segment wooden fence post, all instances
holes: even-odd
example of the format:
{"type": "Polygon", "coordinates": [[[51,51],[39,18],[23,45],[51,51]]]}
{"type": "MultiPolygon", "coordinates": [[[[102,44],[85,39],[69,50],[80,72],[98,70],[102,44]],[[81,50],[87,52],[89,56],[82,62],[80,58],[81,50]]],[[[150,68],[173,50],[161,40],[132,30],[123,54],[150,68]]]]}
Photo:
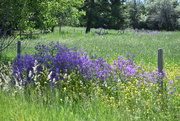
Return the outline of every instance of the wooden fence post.
{"type": "Polygon", "coordinates": [[[21,53],[21,41],[18,41],[17,46],[17,56],[20,57],[21,53]]]}
{"type": "Polygon", "coordinates": [[[163,50],[162,49],[158,49],[158,71],[161,73],[163,73],[163,50]]]}
{"type": "Polygon", "coordinates": [[[164,109],[166,108],[164,104],[165,102],[165,98],[166,100],[164,93],[164,88],[163,79],[164,75],[163,68],[163,49],[158,49],[158,66],[159,78],[158,82],[159,80],[159,84],[161,96],[161,103],[160,101],[162,110],[166,110],[164,109]]]}
{"type": "Polygon", "coordinates": [[[163,50],[162,49],[158,49],[158,71],[160,75],[159,80],[160,85],[163,91],[163,75],[164,77],[163,70],[163,50]]]}

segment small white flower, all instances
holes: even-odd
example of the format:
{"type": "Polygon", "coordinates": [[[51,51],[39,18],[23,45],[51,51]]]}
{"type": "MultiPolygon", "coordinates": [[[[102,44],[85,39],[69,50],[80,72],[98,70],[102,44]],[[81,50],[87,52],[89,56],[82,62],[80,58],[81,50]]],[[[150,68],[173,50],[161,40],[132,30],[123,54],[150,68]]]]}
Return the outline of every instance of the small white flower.
{"type": "Polygon", "coordinates": [[[52,71],[48,74],[47,80],[50,80],[51,79],[52,71]]]}
{"type": "Polygon", "coordinates": [[[28,76],[29,77],[33,76],[32,75],[32,71],[30,69],[28,76]]]}

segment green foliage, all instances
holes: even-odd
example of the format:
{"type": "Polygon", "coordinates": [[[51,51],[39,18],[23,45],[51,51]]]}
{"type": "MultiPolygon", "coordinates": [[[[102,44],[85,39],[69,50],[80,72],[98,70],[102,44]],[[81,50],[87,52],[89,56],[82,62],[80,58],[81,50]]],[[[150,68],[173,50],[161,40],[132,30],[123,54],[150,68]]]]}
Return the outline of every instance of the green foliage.
{"type": "Polygon", "coordinates": [[[128,13],[129,17],[128,16],[129,21],[128,23],[129,27],[137,28],[141,28],[157,30],[175,30],[179,29],[180,24],[179,21],[179,9],[180,5],[178,0],[127,0],[126,4],[125,5],[127,6],[126,11],[128,13]]]}
{"type": "MultiPolygon", "coordinates": [[[[78,77],[75,72],[74,72],[69,75],[64,75],[64,80],[61,85],[64,85],[58,89],[56,88],[45,87],[40,90],[38,88],[28,87],[28,91],[22,88],[18,88],[11,85],[8,85],[8,81],[2,83],[0,79],[0,110],[0,119],[8,121],[13,120],[34,120],[38,121],[45,120],[60,120],[64,121],[69,120],[96,120],[101,120],[105,121],[114,120],[123,121],[127,119],[131,121],[138,120],[156,120],[160,121],[169,120],[178,121],[179,117],[179,107],[180,95],[169,95],[171,96],[168,100],[166,97],[168,95],[165,90],[164,97],[162,94],[154,92],[154,89],[158,89],[158,85],[152,85],[150,84],[147,88],[147,85],[142,83],[141,85],[137,86],[139,80],[134,80],[136,79],[131,77],[132,81],[127,83],[119,83],[119,88],[113,91],[111,87],[107,87],[106,90],[98,86],[92,86],[94,83],[90,82],[86,85],[81,84],[81,78],[78,77]],[[88,92],[88,96],[84,93],[88,92]]],[[[1,65],[0,68],[2,70],[0,73],[0,77],[6,78],[6,80],[14,79],[13,78],[10,65],[1,65]]],[[[180,73],[174,70],[170,70],[171,75],[170,73],[169,77],[173,78],[175,74],[180,74],[180,73]]],[[[179,79],[174,79],[174,85],[178,86],[179,79]]],[[[48,71],[46,74],[41,80],[47,80],[48,71]]],[[[145,65],[144,68],[146,70],[153,68],[145,65]]],[[[164,79],[164,83],[169,84],[164,79]]],[[[179,94],[179,88],[178,91],[179,94]]]]}
{"type": "Polygon", "coordinates": [[[147,20],[148,24],[148,27],[152,29],[155,28],[153,29],[170,30],[174,30],[179,28],[180,23],[178,23],[179,13],[178,15],[179,11],[177,8],[179,8],[179,4],[177,0],[154,0],[153,2],[149,1],[147,2],[146,7],[148,15],[149,16],[147,20]]]}
{"type": "Polygon", "coordinates": [[[86,11],[86,16],[80,19],[83,20],[83,18],[86,22],[87,23],[83,22],[82,26],[86,26],[86,33],[89,32],[91,27],[97,28],[101,27],[109,29],[118,29],[116,30],[123,28],[124,26],[126,16],[127,15],[123,13],[124,11],[124,6],[123,1],[116,0],[112,1],[104,0],[100,1],[90,0],[92,1],[86,0],[81,8],[82,9],[85,11],[86,11]]]}
{"type": "MultiPolygon", "coordinates": [[[[139,63],[140,63],[142,59],[144,63],[148,64],[149,62],[156,66],[157,64],[157,49],[162,48],[166,54],[164,56],[164,61],[168,63],[172,63],[171,62],[175,63],[179,65],[180,64],[179,55],[178,56],[180,49],[178,44],[179,42],[180,35],[178,31],[172,32],[162,31],[156,32],[159,34],[152,34],[153,31],[149,31],[143,30],[136,32],[130,29],[124,31],[124,35],[122,32],[118,36],[118,31],[114,30],[101,30],[102,33],[107,32],[108,34],[100,36],[94,34],[101,31],[97,29],[93,29],[90,31],[92,32],[87,35],[86,36],[84,32],[86,28],[82,27],[70,27],[66,26],[61,28],[61,32],[59,33],[58,27],[55,28],[54,34],[44,34],[39,36],[39,38],[33,39],[26,39],[21,41],[22,47],[22,52],[23,56],[26,53],[30,54],[34,54],[34,46],[40,43],[48,44],[50,40],[51,41],[60,41],[61,44],[65,44],[69,48],[73,47],[77,47],[78,51],[83,49],[87,52],[92,54],[93,55],[101,56],[106,59],[110,62],[112,63],[115,59],[121,55],[126,56],[126,53],[129,52],[134,55],[136,55],[136,56],[135,60],[139,63]],[[110,58],[107,58],[107,55],[110,55],[110,58]]],[[[16,47],[17,49],[17,41],[14,41],[12,45],[6,51],[5,55],[11,58],[15,58],[17,54],[16,47]]]]}
{"type": "Polygon", "coordinates": [[[147,28],[146,26],[142,25],[142,24],[146,22],[146,18],[144,18],[145,14],[146,14],[145,7],[141,0],[133,0],[131,1],[126,3],[128,14],[129,12],[129,23],[130,27],[133,27],[134,29],[139,28],[147,28]]]}
{"type": "Polygon", "coordinates": [[[58,25],[60,26],[64,25],[77,26],[87,26],[86,32],[89,32],[91,27],[97,28],[101,27],[111,29],[123,29],[127,27],[140,28],[155,29],[174,30],[180,28],[179,16],[180,10],[179,4],[177,0],[143,0],[145,1],[139,0],[86,0],[32,0],[9,0],[3,1],[1,0],[0,3],[0,37],[8,36],[9,35],[13,35],[15,30],[22,31],[26,30],[31,31],[35,29],[54,31],[54,27],[58,25]]]}
{"type": "Polygon", "coordinates": [[[70,21],[73,25],[73,21],[72,23],[71,20],[77,21],[78,16],[80,16],[82,12],[78,13],[80,12],[77,9],[78,6],[82,4],[83,0],[78,1],[74,1],[60,0],[62,1],[56,0],[29,0],[10,0],[6,1],[1,1],[0,4],[0,27],[1,31],[0,32],[0,36],[12,35],[14,30],[18,30],[22,31],[27,30],[33,31],[31,30],[36,29],[46,30],[50,29],[54,26],[58,24],[59,23],[60,25],[62,21],[67,21],[61,25],[66,24],[72,25],[68,23],[70,23],[70,21]],[[67,19],[68,21],[65,20],[67,19]]]}
{"type": "MultiPolygon", "coordinates": [[[[139,80],[132,78],[128,78],[133,80],[132,82],[124,83],[110,87],[104,88],[101,85],[93,86],[95,84],[91,82],[83,84],[83,77],[77,75],[75,71],[67,75],[65,74],[61,76],[66,80],[59,82],[60,88],[58,89],[54,89],[47,86],[49,71],[45,69],[39,81],[43,86],[41,88],[37,86],[36,87],[30,86],[25,91],[17,85],[16,87],[9,84],[9,80],[14,78],[12,74],[12,65],[0,65],[0,78],[7,81],[0,80],[0,119],[5,120],[60,120],[68,121],[69,120],[101,120],[106,121],[113,120],[118,121],[133,120],[155,120],[162,121],[167,120],[178,121],[179,117],[179,110],[180,94],[168,95],[168,90],[164,91],[166,96],[164,97],[159,93],[154,92],[155,89],[158,89],[158,85],[148,85],[143,84],[138,87],[137,84],[139,80]],[[169,100],[165,97],[169,95],[169,100]],[[117,88],[113,89],[118,86],[122,88],[117,88]],[[6,82],[7,86],[3,86],[6,82]]],[[[33,48],[38,42],[49,43],[49,40],[54,41],[60,40],[62,44],[65,44],[69,47],[77,47],[78,50],[83,48],[94,55],[106,57],[108,54],[112,57],[107,58],[109,63],[112,63],[112,60],[121,55],[125,55],[127,51],[138,56],[135,58],[138,63],[145,62],[150,63],[141,67],[146,70],[150,71],[156,68],[157,58],[157,48],[163,48],[166,54],[164,54],[164,62],[165,68],[168,74],[168,78],[174,81],[173,85],[177,87],[176,92],[180,92],[179,84],[180,78],[177,76],[180,75],[179,68],[179,46],[177,43],[179,42],[179,32],[159,32],[159,34],[145,35],[144,36],[142,31],[137,34],[133,34],[134,31],[125,31],[125,35],[114,35],[118,32],[114,30],[108,30],[109,34],[101,36],[95,36],[93,32],[85,36],[80,32],[86,30],[83,28],[63,27],[60,36],[56,29],[55,33],[41,36],[39,39],[33,40],[26,40],[22,41],[23,48],[26,47],[23,51],[24,52],[32,53],[33,48]],[[170,55],[172,54],[178,54],[176,55],[170,55]]],[[[168,87],[169,83],[165,78],[164,82],[168,87]]],[[[13,44],[9,50],[9,53],[13,53],[11,49],[15,44],[13,44]]]]}

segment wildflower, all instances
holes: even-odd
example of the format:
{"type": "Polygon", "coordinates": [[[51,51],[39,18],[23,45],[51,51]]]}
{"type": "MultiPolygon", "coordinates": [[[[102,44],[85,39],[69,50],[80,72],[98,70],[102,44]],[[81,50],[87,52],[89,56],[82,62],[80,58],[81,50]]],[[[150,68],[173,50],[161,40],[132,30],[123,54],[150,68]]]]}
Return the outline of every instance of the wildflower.
{"type": "Polygon", "coordinates": [[[172,95],[174,93],[172,92],[168,92],[168,94],[172,95]]]}
{"type": "Polygon", "coordinates": [[[170,80],[169,84],[172,85],[174,81],[172,80],[170,80]]]}
{"type": "Polygon", "coordinates": [[[130,53],[128,52],[125,54],[128,56],[130,56],[130,53]]]}

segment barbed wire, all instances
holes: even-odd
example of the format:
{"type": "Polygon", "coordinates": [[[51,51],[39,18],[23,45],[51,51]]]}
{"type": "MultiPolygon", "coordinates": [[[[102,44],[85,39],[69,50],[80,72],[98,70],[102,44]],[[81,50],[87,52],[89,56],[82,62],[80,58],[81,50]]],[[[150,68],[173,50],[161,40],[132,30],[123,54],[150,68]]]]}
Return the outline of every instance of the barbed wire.
{"type": "MultiPolygon", "coordinates": [[[[120,53],[123,54],[121,53],[127,54],[128,53],[132,55],[132,54],[136,54],[140,55],[138,54],[142,55],[146,54],[151,55],[156,55],[159,53],[151,52],[153,53],[143,52],[129,52],[131,51],[124,52],[120,51],[116,51],[112,50],[114,51],[109,51],[95,50],[91,50],[85,49],[85,51],[90,53],[95,52],[101,52],[112,53],[112,52],[116,53],[120,53]]],[[[21,48],[22,52],[28,45],[27,42],[23,42],[22,45],[22,50],[21,48]]],[[[167,53],[163,53],[163,55],[169,55],[180,56],[180,54],[175,54],[167,53]]],[[[17,43],[12,43],[13,46],[17,45],[17,43]]],[[[12,46],[9,46],[10,49],[12,46]]]]}
{"type": "Polygon", "coordinates": [[[171,55],[180,56],[180,54],[175,54],[163,53],[165,55],[171,55]]]}
{"type": "MultiPolygon", "coordinates": [[[[116,51],[107,51],[95,50],[86,50],[88,53],[90,51],[90,53],[95,52],[104,52],[109,53],[113,52],[118,53],[123,53],[127,54],[128,53],[132,55],[133,54],[142,54],[140,55],[145,54],[154,55],[158,55],[158,53],[154,53],[142,52],[144,53],[140,52],[134,52],[126,51],[128,52],[116,51]]],[[[173,54],[167,53],[163,53],[163,55],[171,55],[180,56],[180,54],[173,54]]]]}
{"type": "MultiPolygon", "coordinates": [[[[122,50],[109,50],[105,51],[94,49],[90,50],[86,49],[84,50],[90,54],[94,54],[94,52],[99,52],[104,53],[102,52],[107,53],[107,55],[113,54],[116,53],[116,54],[119,53],[119,55],[124,54],[125,55],[130,54],[132,57],[133,53],[135,56],[146,55],[158,55],[158,52],[146,52],[142,51],[140,52],[136,52],[132,51],[134,52],[128,51],[126,51],[126,52],[122,50]]],[[[166,57],[167,56],[175,56],[179,57],[180,55],[180,54],[167,53],[165,52],[162,54],[166,57]]],[[[23,51],[27,46],[28,45],[27,42],[23,42],[22,45],[21,51],[23,51]]],[[[13,43],[13,46],[16,46],[14,45],[18,43],[13,43]]],[[[177,69],[180,69],[178,66],[177,69]]],[[[3,58],[2,56],[1,60],[3,58]]],[[[81,29],[80,31],[82,31],[81,29]]]]}

